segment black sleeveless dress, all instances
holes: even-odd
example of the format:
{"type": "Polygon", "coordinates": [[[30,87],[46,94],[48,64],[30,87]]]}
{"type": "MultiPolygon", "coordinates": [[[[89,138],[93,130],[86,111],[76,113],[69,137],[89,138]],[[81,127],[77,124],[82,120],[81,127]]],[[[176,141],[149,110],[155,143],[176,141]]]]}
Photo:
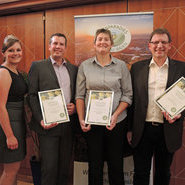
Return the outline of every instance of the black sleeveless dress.
{"type": "Polygon", "coordinates": [[[6,139],[6,137],[3,130],[0,125],[0,163],[10,163],[23,160],[25,158],[26,152],[26,127],[24,119],[24,96],[27,92],[27,87],[26,83],[21,74],[17,74],[13,72],[4,66],[0,66],[0,69],[3,68],[8,70],[12,79],[11,87],[10,88],[7,102],[6,106],[8,113],[10,121],[11,126],[14,134],[18,141],[18,149],[14,150],[11,150],[7,148],[6,139]]]}

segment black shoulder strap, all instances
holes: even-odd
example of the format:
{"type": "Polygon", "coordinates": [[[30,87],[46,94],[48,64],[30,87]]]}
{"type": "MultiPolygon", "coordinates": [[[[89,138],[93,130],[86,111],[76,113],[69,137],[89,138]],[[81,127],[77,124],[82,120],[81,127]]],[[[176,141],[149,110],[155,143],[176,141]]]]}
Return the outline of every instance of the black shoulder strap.
{"type": "Polygon", "coordinates": [[[7,69],[10,73],[10,70],[6,67],[1,65],[0,68],[2,68],[7,69]]]}
{"type": "Polygon", "coordinates": [[[6,67],[4,66],[0,66],[0,69],[3,68],[7,70],[8,70],[9,73],[11,78],[12,78],[12,71],[6,67]]]}

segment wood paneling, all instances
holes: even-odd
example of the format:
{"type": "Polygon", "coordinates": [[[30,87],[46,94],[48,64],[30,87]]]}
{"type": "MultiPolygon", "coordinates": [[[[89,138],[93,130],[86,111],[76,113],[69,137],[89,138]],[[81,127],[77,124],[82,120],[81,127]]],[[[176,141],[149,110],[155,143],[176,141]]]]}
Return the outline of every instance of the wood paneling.
{"type": "Polygon", "coordinates": [[[183,0],[164,0],[166,1],[162,0],[128,0],[128,11],[130,12],[149,11],[157,9],[165,9],[178,7],[183,6],[185,6],[185,1],[183,0]]]}
{"type": "MultiPolygon", "coordinates": [[[[36,60],[44,57],[44,37],[43,32],[44,34],[43,19],[43,11],[42,13],[38,12],[39,13],[30,14],[26,14],[10,16],[2,17],[0,19],[0,47],[2,47],[3,40],[6,35],[11,34],[12,34],[18,37],[21,41],[23,45],[23,57],[22,61],[19,66],[19,69],[28,72],[30,65],[33,60],[36,60]]],[[[3,60],[3,59],[1,54],[0,58],[1,64],[3,60]]]]}
{"type": "Polygon", "coordinates": [[[175,0],[168,0],[164,1],[158,0],[149,0],[151,1],[145,0],[129,0],[128,3],[128,12],[136,12],[140,11],[142,12],[153,11],[154,13],[154,29],[160,27],[164,27],[168,29],[171,34],[172,38],[172,45],[173,45],[171,50],[169,56],[175,59],[185,61],[185,52],[184,54],[185,48],[185,36],[184,38],[185,32],[185,28],[184,30],[185,24],[185,1],[183,0],[173,1],[175,0]]]}
{"type": "Polygon", "coordinates": [[[6,0],[7,3],[1,5],[0,10],[0,15],[7,15],[21,13],[27,13],[35,11],[40,11],[49,9],[60,8],[84,5],[91,4],[96,4],[105,2],[118,1],[120,0],[84,0],[86,1],[82,0],[22,0],[14,2],[9,2],[11,1],[6,0]]]}
{"type": "Polygon", "coordinates": [[[49,38],[53,33],[58,32],[64,33],[67,36],[68,40],[68,49],[66,53],[66,58],[67,58],[72,62],[70,63],[74,63],[75,57],[75,47],[74,42],[75,42],[74,38],[75,34],[74,25],[74,16],[77,15],[101,14],[108,13],[125,13],[126,11],[126,3],[122,1],[118,1],[120,2],[114,2],[101,4],[95,5],[88,5],[77,7],[60,9],[54,10],[50,10],[46,11],[46,54],[47,58],[49,56],[48,45],[49,38]]]}

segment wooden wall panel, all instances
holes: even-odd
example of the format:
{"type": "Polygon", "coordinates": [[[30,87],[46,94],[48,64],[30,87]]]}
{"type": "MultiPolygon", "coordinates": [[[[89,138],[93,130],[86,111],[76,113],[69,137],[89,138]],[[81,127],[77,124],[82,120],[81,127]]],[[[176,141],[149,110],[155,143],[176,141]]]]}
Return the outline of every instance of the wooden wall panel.
{"type": "Polygon", "coordinates": [[[184,30],[185,24],[185,1],[183,0],[173,1],[175,0],[167,0],[163,1],[157,0],[149,0],[151,1],[145,0],[129,0],[128,3],[128,12],[136,12],[140,11],[142,12],[153,11],[154,13],[154,29],[160,27],[164,27],[168,29],[171,34],[173,47],[171,51],[170,52],[170,57],[174,58],[175,59],[185,61],[185,52],[184,54],[185,48],[185,36],[184,38],[185,32],[185,28],[184,30]]]}
{"type": "Polygon", "coordinates": [[[185,6],[185,1],[183,0],[128,0],[128,11],[131,12],[136,11],[134,12],[144,11],[160,9],[165,9],[178,7],[185,6]]]}
{"type": "MultiPolygon", "coordinates": [[[[43,11],[42,13],[38,12],[39,13],[24,14],[11,16],[1,17],[0,20],[0,49],[2,46],[3,40],[6,35],[11,34],[15,35],[16,36],[22,41],[23,47],[23,57],[22,61],[19,66],[19,69],[28,72],[30,65],[33,60],[36,60],[44,57],[44,37],[43,32],[44,34],[43,19],[43,11]]],[[[2,56],[1,54],[0,58],[1,64],[2,62],[2,56]]]]}
{"type": "Polygon", "coordinates": [[[46,54],[47,58],[49,55],[48,46],[48,42],[49,38],[53,33],[58,32],[64,33],[67,36],[68,40],[68,49],[66,53],[66,58],[67,58],[72,62],[70,63],[74,63],[75,57],[75,50],[74,39],[75,34],[74,29],[74,16],[77,15],[101,14],[108,13],[125,13],[126,11],[126,3],[122,1],[118,1],[118,2],[107,3],[94,5],[88,5],[77,7],[69,8],[54,10],[50,10],[46,11],[46,54]]]}
{"type": "Polygon", "coordinates": [[[0,6],[0,16],[4,15],[3,16],[11,14],[25,13],[29,13],[38,11],[42,11],[50,9],[63,8],[77,6],[85,5],[89,4],[93,4],[109,2],[114,1],[121,1],[119,0],[84,0],[86,1],[82,0],[11,0],[0,0],[0,4],[1,2],[1,1],[5,2],[0,6]]]}

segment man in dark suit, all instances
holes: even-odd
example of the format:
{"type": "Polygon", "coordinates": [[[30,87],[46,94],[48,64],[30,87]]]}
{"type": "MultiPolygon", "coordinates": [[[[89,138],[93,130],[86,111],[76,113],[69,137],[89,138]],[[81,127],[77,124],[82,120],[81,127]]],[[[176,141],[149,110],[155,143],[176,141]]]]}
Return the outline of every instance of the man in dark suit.
{"type": "Polygon", "coordinates": [[[41,175],[42,173],[41,184],[44,185],[66,185],[71,177],[69,176],[72,151],[73,135],[73,131],[72,127],[75,123],[76,113],[76,108],[74,103],[75,99],[75,87],[77,71],[77,67],[69,63],[64,57],[67,45],[67,40],[64,34],[58,33],[54,33],[50,38],[49,46],[50,56],[48,59],[34,62],[32,64],[29,73],[29,93],[30,105],[32,110],[33,116],[30,126],[34,131],[38,133],[39,139],[41,158],[41,175]],[[53,122],[51,125],[46,125],[44,124],[40,106],[38,96],[38,92],[48,90],[57,89],[62,88],[67,106],[68,113],[70,117],[70,122],[58,124],[53,122]]]}
{"type": "Polygon", "coordinates": [[[160,28],[153,31],[150,38],[149,47],[153,57],[151,59],[135,63],[131,69],[131,73],[133,89],[133,104],[129,112],[130,122],[130,132],[127,133],[128,140],[134,148],[134,153],[133,157],[134,161],[134,185],[149,185],[149,180],[152,156],[154,156],[155,175],[154,176],[154,185],[169,185],[170,179],[170,168],[175,150],[180,148],[182,143],[183,123],[184,118],[183,113],[177,116],[172,120],[167,113],[161,111],[154,101],[156,98],[181,77],[185,75],[185,62],[182,62],[170,59],[167,55],[171,47],[171,37],[169,33],[166,29],[160,29],[160,28]]]}

